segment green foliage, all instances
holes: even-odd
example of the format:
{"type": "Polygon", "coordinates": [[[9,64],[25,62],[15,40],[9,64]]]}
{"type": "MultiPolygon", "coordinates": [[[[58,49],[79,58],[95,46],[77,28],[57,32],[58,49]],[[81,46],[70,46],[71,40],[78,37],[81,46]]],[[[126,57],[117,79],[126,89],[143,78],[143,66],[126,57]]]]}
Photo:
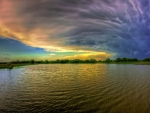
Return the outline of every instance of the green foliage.
{"type": "Polygon", "coordinates": [[[117,58],[116,61],[117,62],[121,62],[123,60],[121,58],[117,58]]]}
{"type": "Polygon", "coordinates": [[[96,63],[98,62],[94,59],[90,59],[90,63],[96,63]]]}
{"type": "Polygon", "coordinates": [[[104,61],[107,63],[110,63],[111,62],[110,58],[108,58],[104,61]]]}
{"type": "Polygon", "coordinates": [[[148,61],[149,63],[150,59],[150,58],[146,58],[142,61],[148,61]]]}
{"type": "Polygon", "coordinates": [[[31,60],[30,63],[33,64],[36,62],[33,60],[31,60]]]}
{"type": "Polygon", "coordinates": [[[139,60],[136,58],[118,58],[117,57],[116,62],[135,62],[139,60]]]}
{"type": "Polygon", "coordinates": [[[44,63],[48,64],[50,62],[47,60],[46,59],[44,63]]]}

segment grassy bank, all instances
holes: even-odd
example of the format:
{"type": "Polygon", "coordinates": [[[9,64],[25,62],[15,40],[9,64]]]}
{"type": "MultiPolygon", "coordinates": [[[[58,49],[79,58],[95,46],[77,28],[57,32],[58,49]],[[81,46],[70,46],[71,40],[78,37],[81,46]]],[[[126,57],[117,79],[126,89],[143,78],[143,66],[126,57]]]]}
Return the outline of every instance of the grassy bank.
{"type": "Polygon", "coordinates": [[[0,69],[12,69],[16,67],[19,67],[27,65],[32,65],[30,64],[0,64],[0,69]]]}
{"type": "Polygon", "coordinates": [[[139,61],[135,62],[113,62],[105,63],[105,62],[102,64],[127,64],[140,65],[150,65],[150,62],[142,61],[139,61]]]}
{"type": "Polygon", "coordinates": [[[140,61],[142,62],[138,62],[134,64],[141,65],[150,65],[150,62],[140,61]]]}

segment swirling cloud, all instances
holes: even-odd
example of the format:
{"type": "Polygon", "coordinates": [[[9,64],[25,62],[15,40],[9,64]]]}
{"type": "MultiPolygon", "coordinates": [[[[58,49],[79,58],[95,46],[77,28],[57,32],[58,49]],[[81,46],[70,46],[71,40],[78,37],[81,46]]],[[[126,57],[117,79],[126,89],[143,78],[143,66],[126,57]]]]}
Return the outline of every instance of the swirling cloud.
{"type": "MultiPolygon", "coordinates": [[[[110,54],[112,58],[119,57],[131,57],[144,58],[149,56],[150,46],[150,2],[147,0],[84,0],[75,0],[77,1],[69,0],[0,0],[0,35],[4,37],[11,38],[18,40],[29,46],[43,48],[47,51],[51,51],[52,49],[62,51],[80,51],[104,52],[110,54]]],[[[90,52],[89,55],[92,53],[90,52]]]]}

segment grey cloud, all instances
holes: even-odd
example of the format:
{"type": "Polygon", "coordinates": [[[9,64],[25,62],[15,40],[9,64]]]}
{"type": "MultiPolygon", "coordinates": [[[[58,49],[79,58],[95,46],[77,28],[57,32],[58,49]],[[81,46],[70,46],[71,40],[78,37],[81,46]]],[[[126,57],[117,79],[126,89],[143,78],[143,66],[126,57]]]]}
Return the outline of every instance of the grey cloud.
{"type": "Polygon", "coordinates": [[[115,53],[118,55],[115,57],[136,57],[141,58],[146,57],[147,53],[150,48],[150,39],[149,41],[150,35],[149,29],[150,23],[149,4],[148,0],[112,0],[96,0],[39,0],[25,0],[27,1],[19,0],[13,0],[17,2],[19,9],[18,13],[21,18],[25,18],[22,24],[28,28],[31,29],[38,27],[41,27],[47,29],[52,29],[61,26],[65,28],[73,28],[60,33],[58,32],[54,33],[53,38],[58,40],[63,37],[66,41],[66,46],[85,46],[85,48],[89,48],[98,51],[105,51],[109,53],[115,53]]]}

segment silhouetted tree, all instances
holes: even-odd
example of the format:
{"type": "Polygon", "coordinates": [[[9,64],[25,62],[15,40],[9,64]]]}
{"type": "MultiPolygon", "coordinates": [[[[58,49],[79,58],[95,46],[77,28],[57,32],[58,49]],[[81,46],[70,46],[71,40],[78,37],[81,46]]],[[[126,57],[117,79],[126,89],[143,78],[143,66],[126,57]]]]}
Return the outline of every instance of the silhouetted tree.
{"type": "Polygon", "coordinates": [[[48,64],[50,62],[47,60],[45,60],[45,63],[48,64]]]}
{"type": "Polygon", "coordinates": [[[110,58],[108,58],[104,61],[107,63],[110,63],[111,62],[110,58]]]}
{"type": "Polygon", "coordinates": [[[122,58],[123,63],[124,62],[127,62],[128,60],[128,58],[122,58]]]}
{"type": "Polygon", "coordinates": [[[95,63],[98,62],[94,59],[90,59],[90,63],[95,63]]]}
{"type": "Polygon", "coordinates": [[[33,64],[36,62],[33,60],[31,60],[30,63],[33,64]]]}
{"type": "Polygon", "coordinates": [[[117,58],[116,61],[117,62],[121,62],[123,60],[121,58],[117,58]]]}
{"type": "Polygon", "coordinates": [[[150,58],[146,58],[142,61],[150,61],[150,58]]]}

